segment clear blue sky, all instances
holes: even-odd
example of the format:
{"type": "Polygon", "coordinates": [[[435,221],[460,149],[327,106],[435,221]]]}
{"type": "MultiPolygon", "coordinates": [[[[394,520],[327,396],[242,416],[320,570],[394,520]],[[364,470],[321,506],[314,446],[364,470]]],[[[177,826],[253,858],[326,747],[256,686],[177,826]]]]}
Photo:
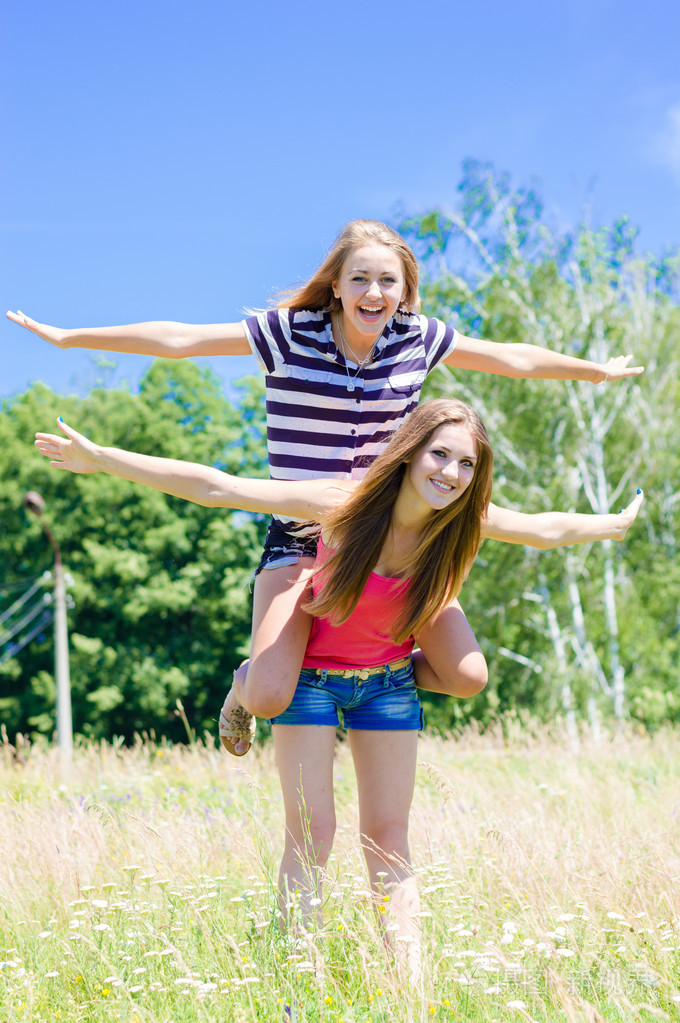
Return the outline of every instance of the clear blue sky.
{"type": "MultiPolygon", "coordinates": [[[[238,320],[245,305],[263,305],[274,291],[310,274],[343,222],[361,216],[389,219],[399,204],[410,213],[453,202],[462,160],[468,156],[491,161],[520,184],[536,180],[555,219],[569,225],[586,210],[596,225],[626,213],[641,229],[640,246],[656,252],[680,244],[680,4],[675,0],[575,0],[460,3],[456,0],[347,4],[270,0],[240,4],[222,0],[8,0],[0,17],[3,158],[0,182],[1,302],[59,326],[83,326],[160,319],[206,322],[238,320]]],[[[0,397],[20,392],[35,378],[58,390],[85,390],[97,376],[90,353],[56,351],[3,318],[0,328],[0,397]]],[[[224,379],[256,370],[253,359],[213,361],[224,379]]],[[[138,380],[147,360],[119,356],[118,376],[138,380]]]]}

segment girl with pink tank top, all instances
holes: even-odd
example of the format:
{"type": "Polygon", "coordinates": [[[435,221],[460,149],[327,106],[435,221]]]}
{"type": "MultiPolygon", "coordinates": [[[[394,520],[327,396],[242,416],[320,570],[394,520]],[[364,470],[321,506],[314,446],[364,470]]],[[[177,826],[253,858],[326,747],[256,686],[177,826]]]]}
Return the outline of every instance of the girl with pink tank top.
{"type": "MultiPolygon", "coordinates": [[[[337,713],[342,714],[356,768],[362,845],[372,888],[383,900],[386,945],[413,980],[420,975],[419,898],[408,847],[408,821],[415,780],[417,732],[422,723],[412,666],[414,655],[388,660],[412,648],[434,616],[452,607],[484,536],[548,547],[624,536],[642,504],[641,491],[620,515],[498,513],[490,503],[492,452],[481,419],[462,402],[444,399],[420,405],[361,481],[313,480],[304,481],[242,480],[209,467],[97,446],[60,421],[62,436],[37,433],[36,445],[55,467],[83,473],[105,472],[205,505],[256,511],[321,523],[321,554],[312,592],[299,594],[309,614],[322,621],[289,707],[273,722],[272,731],[286,814],[285,842],[279,877],[284,920],[292,891],[296,893],[306,927],[320,923],[322,872],[330,853],[334,832],[333,766],[337,713]]],[[[247,720],[239,731],[231,721],[224,743],[232,752],[245,752],[253,736],[247,720]]],[[[242,696],[244,671],[234,681],[237,696],[242,696]]]]}

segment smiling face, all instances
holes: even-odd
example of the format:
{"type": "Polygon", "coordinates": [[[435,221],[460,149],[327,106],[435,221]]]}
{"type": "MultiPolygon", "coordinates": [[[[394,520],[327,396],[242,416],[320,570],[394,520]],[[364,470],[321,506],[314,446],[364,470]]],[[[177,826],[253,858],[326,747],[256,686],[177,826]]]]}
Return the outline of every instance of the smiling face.
{"type": "Polygon", "coordinates": [[[346,259],[339,277],[333,284],[334,295],[342,302],[342,330],[350,345],[363,349],[373,343],[396,312],[405,294],[404,272],[400,256],[392,248],[368,242],[351,250],[346,259]]]}
{"type": "Polygon", "coordinates": [[[404,484],[410,497],[433,511],[441,510],[460,498],[473,481],[478,457],[477,441],[470,431],[464,424],[445,423],[434,430],[427,442],[421,446],[409,462],[404,478],[404,484]]]}

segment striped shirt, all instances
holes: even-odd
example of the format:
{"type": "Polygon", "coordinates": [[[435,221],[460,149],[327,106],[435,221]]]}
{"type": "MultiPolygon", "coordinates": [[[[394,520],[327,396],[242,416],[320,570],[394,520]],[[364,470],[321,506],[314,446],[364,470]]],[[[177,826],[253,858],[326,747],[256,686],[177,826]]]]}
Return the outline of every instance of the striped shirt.
{"type": "Polygon", "coordinates": [[[425,376],[455,349],[457,332],[439,320],[413,314],[397,313],[384,330],[375,347],[372,361],[362,369],[343,358],[332,337],[330,312],[295,309],[273,309],[242,321],[254,355],[266,375],[267,438],[270,473],[272,479],[297,480],[320,478],[361,478],[395,431],[417,404],[425,376]]]}

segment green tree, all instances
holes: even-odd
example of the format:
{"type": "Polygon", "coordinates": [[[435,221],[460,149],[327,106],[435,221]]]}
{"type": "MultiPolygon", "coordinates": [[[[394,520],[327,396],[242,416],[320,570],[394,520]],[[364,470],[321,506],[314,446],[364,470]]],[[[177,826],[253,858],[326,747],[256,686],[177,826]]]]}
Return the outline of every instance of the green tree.
{"type": "MultiPolygon", "coordinates": [[[[153,729],[178,740],[186,735],[174,712],[177,698],[182,700],[194,729],[212,728],[235,666],[248,654],[250,626],[249,577],[258,561],[265,525],[262,517],[204,508],[107,476],[72,476],[52,468],[31,446],[35,430],[55,430],[58,415],[100,442],[155,454],[188,459],[254,475],[266,473],[266,452],[261,411],[262,383],[253,379],[242,386],[236,408],[221,393],[217,378],[188,362],[156,361],[145,376],[137,396],[123,390],[96,389],[84,398],[56,396],[40,384],[4,404],[0,417],[0,437],[3,447],[0,550],[4,582],[34,576],[51,566],[52,555],[39,524],[21,508],[26,490],[37,490],[45,497],[50,526],[62,550],[64,563],[73,580],[70,590],[75,606],[69,614],[74,729],[94,737],[120,735],[128,739],[137,731],[153,729]]],[[[0,666],[2,717],[9,731],[28,730],[51,733],[54,727],[54,686],[50,629],[0,666]]]]}

